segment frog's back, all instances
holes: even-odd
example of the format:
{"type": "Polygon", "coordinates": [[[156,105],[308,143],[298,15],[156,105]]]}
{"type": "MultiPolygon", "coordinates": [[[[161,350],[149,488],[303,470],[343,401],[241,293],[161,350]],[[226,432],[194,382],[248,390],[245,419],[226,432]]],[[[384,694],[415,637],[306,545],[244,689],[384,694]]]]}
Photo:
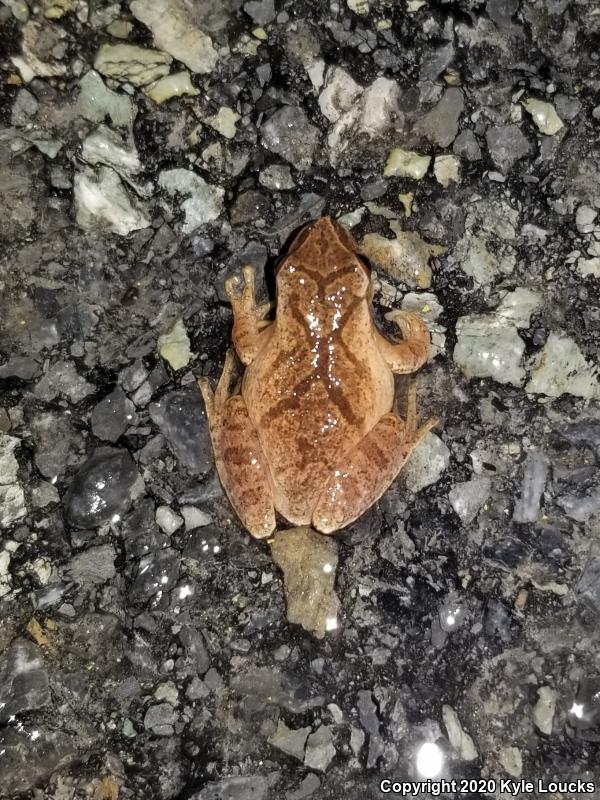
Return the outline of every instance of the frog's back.
{"type": "Polygon", "coordinates": [[[329,262],[319,273],[303,260],[286,259],[282,265],[287,274],[278,276],[279,299],[273,333],[264,349],[246,370],[242,389],[250,415],[257,429],[272,474],[276,509],[294,524],[309,524],[318,497],[326,481],[344,457],[391,407],[393,400],[393,375],[378,350],[368,297],[369,281],[358,259],[345,248],[325,254],[329,262]]]}

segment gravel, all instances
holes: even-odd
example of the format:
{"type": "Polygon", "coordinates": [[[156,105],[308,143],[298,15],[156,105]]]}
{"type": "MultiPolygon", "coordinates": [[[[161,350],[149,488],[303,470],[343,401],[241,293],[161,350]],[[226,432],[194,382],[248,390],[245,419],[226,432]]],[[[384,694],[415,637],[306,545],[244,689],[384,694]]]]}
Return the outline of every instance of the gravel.
{"type": "MultiPolygon", "coordinates": [[[[0,2],[0,321],[0,794],[6,800],[75,797],[163,800],[290,800],[376,797],[383,778],[425,780],[424,753],[441,755],[440,777],[596,780],[599,752],[600,418],[598,381],[600,241],[597,54],[600,20],[585,2],[501,0],[393,4],[364,0],[317,3],[270,0],[83,2],[0,2]],[[231,339],[232,316],[224,281],[249,263],[256,267],[258,301],[273,300],[277,261],[303,224],[327,214],[350,226],[373,275],[373,313],[381,334],[398,340],[397,310],[421,314],[433,333],[430,358],[417,375],[417,424],[438,419],[379,501],[345,531],[329,537],[279,524],[272,540],[255,541],[243,530],[218,479],[198,378],[217,384],[231,339]]],[[[397,411],[404,416],[409,377],[397,376],[397,411]]],[[[236,391],[244,369],[237,363],[229,390],[236,391]]]]}

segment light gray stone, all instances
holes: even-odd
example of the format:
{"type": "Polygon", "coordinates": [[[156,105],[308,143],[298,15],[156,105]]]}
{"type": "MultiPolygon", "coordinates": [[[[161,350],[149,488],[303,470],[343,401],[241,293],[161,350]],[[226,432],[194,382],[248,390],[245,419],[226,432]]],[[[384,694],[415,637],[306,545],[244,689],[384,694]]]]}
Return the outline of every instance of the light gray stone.
{"type": "Polygon", "coordinates": [[[316,731],[309,736],[306,744],[304,762],[305,766],[321,772],[325,772],[336,755],[336,751],[333,742],[333,735],[331,729],[327,726],[321,725],[316,731]]]}
{"type": "Polygon", "coordinates": [[[268,739],[269,744],[301,762],[303,761],[307,738],[311,730],[310,726],[298,729],[290,729],[280,718],[276,730],[268,739]]]}
{"type": "Polygon", "coordinates": [[[429,432],[408,459],[402,471],[406,487],[413,493],[420,491],[424,488],[437,482],[449,464],[450,458],[450,452],[446,445],[436,434],[429,432]]]}
{"type": "Polygon", "coordinates": [[[265,147],[283,158],[301,170],[307,170],[312,166],[320,136],[317,128],[310,123],[305,113],[299,108],[287,105],[274,112],[261,126],[261,134],[265,147]]]}
{"type": "Polygon", "coordinates": [[[114,563],[116,559],[116,551],[112,545],[107,544],[95,547],[91,547],[73,557],[68,566],[67,571],[71,579],[78,583],[84,584],[88,583],[99,584],[104,583],[115,576],[116,570],[114,563]]]}
{"type": "Polygon", "coordinates": [[[468,524],[474,520],[477,514],[488,498],[491,487],[491,483],[490,479],[484,476],[479,476],[465,482],[455,484],[449,493],[449,499],[453,509],[460,518],[463,524],[468,524]]]}
{"type": "Polygon", "coordinates": [[[98,51],[94,63],[95,70],[105,76],[137,86],[144,86],[169,73],[172,60],[171,56],[166,53],[132,44],[103,44],[98,51]]]}
{"type": "Polygon", "coordinates": [[[74,197],[76,218],[79,225],[88,230],[110,230],[122,236],[150,225],[150,221],[146,215],[142,204],[136,199],[129,195],[117,173],[108,167],[103,166],[96,172],[88,167],[76,175],[74,181],[74,197]]]}
{"type": "Polygon", "coordinates": [[[217,65],[218,55],[209,36],[201,30],[196,21],[192,6],[181,0],[133,0],[129,6],[132,14],[152,31],[155,45],[186,65],[192,72],[204,74],[210,73],[217,65]]]}
{"type": "Polygon", "coordinates": [[[102,123],[109,116],[114,126],[128,128],[132,125],[135,114],[132,100],[129,96],[109,89],[104,83],[99,73],[94,70],[90,70],[80,79],[80,91],[77,103],[77,109],[80,115],[93,122],[102,123]]]}
{"type": "Polygon", "coordinates": [[[183,233],[188,234],[196,230],[201,226],[218,218],[222,212],[223,208],[224,189],[206,182],[202,177],[191,170],[176,168],[160,172],[158,184],[173,198],[182,197],[186,198],[180,205],[185,217],[181,229],[183,233]]]}
{"type": "Polygon", "coordinates": [[[596,365],[588,363],[577,344],[571,337],[555,333],[551,333],[539,357],[526,387],[526,391],[535,394],[544,394],[550,397],[557,397],[565,394],[569,394],[587,399],[596,399],[600,397],[600,390],[596,365]]]}
{"type": "Polygon", "coordinates": [[[458,87],[449,87],[444,93],[438,103],[417,123],[416,131],[424,136],[433,143],[444,148],[452,144],[457,134],[459,120],[464,110],[464,94],[458,87]]]}
{"type": "Polygon", "coordinates": [[[455,711],[450,705],[442,705],[442,711],[443,719],[451,746],[455,751],[460,759],[466,761],[471,761],[478,758],[478,753],[471,736],[465,732],[455,711]]]}
{"type": "Polygon", "coordinates": [[[456,326],[457,340],[453,355],[454,360],[467,378],[481,378],[490,377],[501,383],[510,383],[517,386],[521,386],[525,376],[525,371],[521,366],[521,360],[526,346],[514,326],[503,324],[496,316],[492,315],[468,316],[459,318],[456,326]]]}

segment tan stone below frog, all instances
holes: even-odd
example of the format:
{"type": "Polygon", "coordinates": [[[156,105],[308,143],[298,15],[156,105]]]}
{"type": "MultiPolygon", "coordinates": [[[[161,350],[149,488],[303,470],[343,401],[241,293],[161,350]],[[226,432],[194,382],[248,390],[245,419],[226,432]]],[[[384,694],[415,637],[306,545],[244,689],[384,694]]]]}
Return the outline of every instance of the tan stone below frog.
{"type": "Polygon", "coordinates": [[[268,537],[276,527],[275,511],[295,526],[311,525],[321,533],[332,533],[350,524],[382,496],[422,437],[437,423],[433,419],[416,428],[416,383],[410,382],[406,420],[392,412],[394,397],[394,373],[410,374],[426,363],[431,339],[426,323],[416,314],[398,311],[392,316],[404,339],[392,344],[377,329],[371,315],[372,288],[369,272],[350,233],[327,216],[302,228],[276,269],[277,303],[275,320],[265,320],[270,305],[256,306],[253,267],[242,268],[243,279],[229,278],[225,287],[234,311],[233,341],[237,354],[246,367],[239,392],[230,394],[235,355],[230,349],[215,393],[205,377],[199,381],[206,408],[219,476],[234,509],[247,530],[255,537],[268,537]]]}

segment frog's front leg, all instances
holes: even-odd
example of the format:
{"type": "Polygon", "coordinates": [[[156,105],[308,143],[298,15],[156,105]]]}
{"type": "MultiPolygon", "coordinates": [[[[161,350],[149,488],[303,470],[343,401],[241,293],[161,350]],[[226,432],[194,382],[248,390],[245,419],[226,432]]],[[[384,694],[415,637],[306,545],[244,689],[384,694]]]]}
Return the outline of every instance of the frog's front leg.
{"type": "Polygon", "coordinates": [[[416,371],[427,361],[430,345],[430,333],[426,322],[419,316],[413,313],[399,310],[394,310],[386,315],[386,319],[392,320],[400,329],[404,339],[394,344],[378,333],[377,337],[377,347],[394,373],[404,374],[416,371]]]}
{"type": "Polygon", "coordinates": [[[205,403],[217,469],[222,484],[233,507],[246,529],[256,538],[268,537],[274,530],[276,523],[270,472],[256,431],[251,421],[243,398],[240,394],[230,395],[229,390],[234,358],[232,351],[228,351],[222,374],[214,394],[207,378],[197,381],[205,403]]]}
{"type": "Polygon", "coordinates": [[[433,418],[416,429],[416,385],[414,381],[409,386],[407,416],[406,420],[393,413],[385,414],[357,445],[345,457],[344,461],[339,463],[320,496],[312,516],[312,525],[321,533],[332,533],[346,526],[355,520],[380,498],[398,474],[409,456],[430,429],[438,423],[433,418]]]}
{"type": "Polygon", "coordinates": [[[232,307],[234,319],[232,338],[237,353],[241,361],[246,365],[250,364],[272,333],[272,325],[269,321],[263,319],[273,304],[267,303],[257,307],[255,296],[255,269],[251,266],[242,267],[243,285],[239,292],[241,280],[237,275],[226,280],[224,288],[232,307]]]}

